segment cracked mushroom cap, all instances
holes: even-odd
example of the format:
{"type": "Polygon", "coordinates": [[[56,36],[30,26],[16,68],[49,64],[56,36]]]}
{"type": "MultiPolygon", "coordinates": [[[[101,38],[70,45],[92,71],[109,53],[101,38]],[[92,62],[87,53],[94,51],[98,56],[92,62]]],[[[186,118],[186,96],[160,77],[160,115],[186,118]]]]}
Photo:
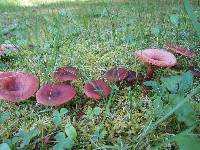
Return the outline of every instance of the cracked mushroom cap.
{"type": "Polygon", "coordinates": [[[111,89],[110,86],[105,83],[106,82],[100,79],[99,80],[95,80],[85,83],[84,87],[84,91],[87,96],[93,99],[98,100],[104,98],[102,97],[107,97],[110,93],[111,89]]]}
{"type": "Polygon", "coordinates": [[[171,53],[163,50],[161,49],[145,49],[143,50],[136,51],[135,50],[134,55],[137,57],[142,61],[147,64],[156,65],[154,66],[163,67],[171,67],[176,65],[177,63],[176,57],[171,53]]]}
{"type": "Polygon", "coordinates": [[[196,57],[196,54],[190,50],[187,49],[183,47],[175,45],[166,45],[165,47],[170,51],[174,53],[178,53],[184,56],[194,58],[196,57]]]}
{"type": "Polygon", "coordinates": [[[72,100],[72,98],[74,98],[76,94],[76,90],[70,85],[60,84],[56,83],[58,84],[47,84],[42,87],[37,91],[36,96],[37,102],[46,106],[58,106],[68,102],[72,100]]]}
{"type": "Polygon", "coordinates": [[[8,49],[12,51],[16,51],[17,49],[14,45],[10,44],[1,44],[0,47],[0,56],[3,56],[5,54],[5,50],[8,49]]]}
{"type": "Polygon", "coordinates": [[[124,68],[120,67],[117,67],[113,68],[109,70],[105,73],[105,78],[109,80],[110,81],[114,81],[115,82],[123,80],[128,76],[128,70],[124,68]]]}
{"type": "Polygon", "coordinates": [[[27,99],[34,95],[34,93],[38,90],[39,86],[39,81],[35,75],[26,73],[18,72],[1,72],[0,75],[0,98],[13,102],[19,102],[27,99]]]}
{"type": "Polygon", "coordinates": [[[56,70],[54,73],[54,77],[56,80],[65,81],[75,80],[78,79],[78,75],[79,71],[77,68],[73,67],[61,67],[57,69],[56,70]]]}

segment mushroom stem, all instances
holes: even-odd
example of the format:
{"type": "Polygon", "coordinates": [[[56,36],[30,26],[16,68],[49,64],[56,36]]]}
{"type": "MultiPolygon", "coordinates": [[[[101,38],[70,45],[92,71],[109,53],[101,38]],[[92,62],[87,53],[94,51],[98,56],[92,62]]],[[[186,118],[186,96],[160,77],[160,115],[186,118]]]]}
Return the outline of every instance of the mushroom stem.
{"type": "Polygon", "coordinates": [[[153,77],[155,70],[155,66],[151,65],[148,65],[147,71],[146,75],[145,80],[151,80],[153,77]]]}

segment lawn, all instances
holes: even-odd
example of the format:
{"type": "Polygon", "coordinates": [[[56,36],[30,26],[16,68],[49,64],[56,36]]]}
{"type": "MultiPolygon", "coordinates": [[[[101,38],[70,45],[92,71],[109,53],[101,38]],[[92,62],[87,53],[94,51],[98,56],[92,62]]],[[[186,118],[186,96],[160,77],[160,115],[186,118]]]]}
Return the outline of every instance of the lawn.
{"type": "MultiPolygon", "coordinates": [[[[71,66],[78,68],[81,77],[71,83],[76,90],[76,95],[70,103],[57,107],[49,107],[39,104],[34,96],[25,101],[18,103],[13,103],[0,99],[0,144],[0,150],[12,149],[116,149],[120,150],[133,149],[148,149],[152,148],[171,149],[187,149],[189,144],[193,150],[198,150],[200,141],[199,137],[200,131],[200,94],[198,90],[199,78],[193,77],[187,70],[190,65],[200,70],[200,37],[185,9],[183,2],[176,0],[118,0],[92,1],[30,0],[9,0],[5,1],[0,0],[0,44],[9,43],[16,45],[17,51],[0,58],[0,72],[13,71],[28,72],[36,75],[40,81],[40,85],[57,82],[51,78],[53,73],[58,67],[71,66]],[[197,55],[194,59],[176,54],[177,66],[170,68],[161,68],[156,71],[152,80],[157,82],[148,83],[155,89],[144,94],[142,83],[136,82],[133,87],[119,87],[111,82],[111,95],[96,102],[84,95],[83,86],[85,82],[102,78],[105,72],[114,67],[123,67],[135,71],[137,75],[146,75],[146,65],[133,55],[134,51],[150,48],[162,48],[169,44],[175,44],[190,49],[197,55]],[[170,88],[177,82],[182,90],[178,90],[173,93],[170,88]],[[158,83],[168,90],[162,93],[157,92],[158,83]],[[165,105],[162,99],[173,99],[165,105]],[[60,109],[64,112],[59,113],[60,109]]],[[[198,0],[191,0],[191,4],[198,21],[200,20],[200,5],[198,0]]]]}

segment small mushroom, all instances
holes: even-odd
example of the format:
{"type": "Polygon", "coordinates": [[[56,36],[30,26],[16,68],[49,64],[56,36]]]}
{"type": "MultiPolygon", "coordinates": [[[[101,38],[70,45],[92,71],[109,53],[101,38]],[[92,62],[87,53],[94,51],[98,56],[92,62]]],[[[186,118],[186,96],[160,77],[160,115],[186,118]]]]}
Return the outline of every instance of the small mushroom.
{"type": "Polygon", "coordinates": [[[196,69],[192,66],[191,65],[188,69],[190,72],[191,70],[191,74],[192,73],[194,77],[200,78],[200,71],[196,69]]]}
{"type": "Polygon", "coordinates": [[[103,98],[103,97],[107,97],[110,93],[111,89],[110,86],[105,83],[106,82],[100,79],[99,80],[95,80],[85,83],[84,87],[84,91],[87,96],[97,101],[103,98]]]}
{"type": "Polygon", "coordinates": [[[5,50],[7,49],[11,51],[16,51],[17,49],[14,45],[10,44],[1,44],[0,47],[0,56],[4,56],[5,54],[5,50]]]}
{"type": "Polygon", "coordinates": [[[1,72],[0,75],[0,98],[13,102],[19,102],[27,99],[34,95],[34,93],[38,90],[39,86],[39,81],[35,75],[26,73],[18,72],[1,72]]]}
{"type": "Polygon", "coordinates": [[[105,78],[112,82],[117,82],[123,80],[128,76],[128,72],[127,69],[120,67],[116,67],[111,69],[105,73],[105,78]]]}
{"type": "Polygon", "coordinates": [[[107,71],[104,76],[105,76],[105,78],[111,82],[114,82],[120,89],[124,88],[121,86],[121,81],[125,80],[125,79],[128,75],[128,70],[122,67],[116,67],[114,68],[113,68],[107,71]]]}
{"type": "Polygon", "coordinates": [[[58,106],[68,102],[72,100],[73,96],[74,98],[76,94],[76,90],[70,85],[61,84],[55,83],[57,84],[47,84],[42,87],[37,91],[36,96],[37,102],[46,106],[58,106]]]}
{"type": "Polygon", "coordinates": [[[135,83],[137,79],[136,72],[134,71],[129,70],[128,73],[128,75],[125,80],[127,85],[129,86],[133,86],[135,83]]]}
{"type": "Polygon", "coordinates": [[[146,64],[148,68],[147,69],[147,73],[145,79],[146,80],[150,80],[152,78],[156,68],[159,67],[171,67],[175,65],[176,65],[177,61],[176,58],[172,53],[165,51],[161,49],[147,49],[143,50],[135,51],[134,54],[137,57],[146,64]]]}
{"type": "Polygon", "coordinates": [[[175,45],[167,45],[163,46],[166,47],[170,52],[174,53],[178,53],[182,55],[187,57],[194,58],[196,57],[196,54],[190,50],[187,49],[183,47],[175,45]]]}
{"type": "Polygon", "coordinates": [[[57,69],[56,70],[54,73],[54,79],[61,81],[64,81],[68,83],[73,80],[77,80],[78,79],[78,75],[79,71],[77,68],[73,67],[61,67],[57,69]]]}

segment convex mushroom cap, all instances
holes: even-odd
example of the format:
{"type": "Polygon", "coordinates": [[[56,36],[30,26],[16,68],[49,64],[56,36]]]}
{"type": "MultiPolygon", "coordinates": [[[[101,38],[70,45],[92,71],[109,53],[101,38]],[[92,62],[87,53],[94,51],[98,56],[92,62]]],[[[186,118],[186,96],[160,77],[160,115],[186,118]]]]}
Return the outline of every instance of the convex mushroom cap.
{"type": "Polygon", "coordinates": [[[78,79],[78,75],[79,71],[77,68],[73,67],[61,67],[57,69],[56,70],[54,73],[54,77],[56,80],[65,81],[69,81],[78,79]]]}
{"type": "Polygon", "coordinates": [[[61,84],[55,83],[57,84],[47,84],[42,87],[37,91],[36,96],[37,102],[46,106],[58,106],[68,102],[72,100],[73,96],[74,98],[76,94],[76,90],[70,85],[61,84]]]}
{"type": "Polygon", "coordinates": [[[111,89],[110,86],[105,83],[106,82],[100,79],[98,80],[93,80],[89,82],[85,83],[84,87],[84,91],[87,96],[95,100],[98,100],[104,98],[102,97],[107,97],[110,93],[111,89]]]}
{"type": "Polygon", "coordinates": [[[109,70],[105,73],[105,78],[110,81],[115,82],[123,80],[128,76],[128,72],[127,69],[126,69],[122,67],[116,67],[114,68],[113,68],[109,70]]]}
{"type": "Polygon", "coordinates": [[[174,45],[167,45],[165,46],[170,52],[174,53],[178,53],[184,56],[193,58],[196,57],[196,54],[190,50],[180,46],[174,45]]]}
{"type": "Polygon", "coordinates": [[[34,95],[34,93],[38,90],[39,86],[39,81],[35,75],[27,73],[17,72],[1,72],[0,75],[0,98],[13,102],[19,102],[27,99],[34,95]]]}

